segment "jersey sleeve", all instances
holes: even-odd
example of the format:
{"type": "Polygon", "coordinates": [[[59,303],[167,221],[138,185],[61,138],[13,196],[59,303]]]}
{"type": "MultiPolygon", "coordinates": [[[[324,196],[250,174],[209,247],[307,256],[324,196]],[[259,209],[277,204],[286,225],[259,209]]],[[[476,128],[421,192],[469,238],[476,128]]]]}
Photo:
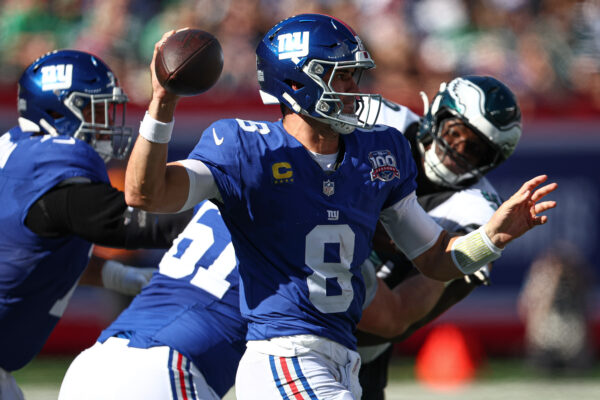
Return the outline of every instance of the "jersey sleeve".
{"type": "Polygon", "coordinates": [[[216,183],[223,200],[230,197],[240,197],[241,168],[243,155],[243,151],[240,150],[239,126],[236,120],[220,120],[210,125],[203,133],[198,143],[189,155],[188,159],[198,160],[203,162],[210,170],[216,183]]]}
{"type": "MultiPolygon", "coordinates": [[[[29,198],[25,210],[26,210],[43,195],[64,181],[76,178],[83,178],[91,183],[110,183],[104,161],[100,157],[93,148],[86,143],[67,136],[61,136],[55,137],[45,136],[27,150],[35,155],[34,162],[19,170],[19,174],[26,173],[31,181],[35,183],[35,190],[29,198]]],[[[29,161],[22,158],[15,166],[18,167],[29,161]]]]}
{"type": "Polygon", "coordinates": [[[453,232],[463,232],[468,233],[478,228],[488,222],[497,208],[501,205],[501,200],[493,186],[484,178],[480,182],[466,189],[459,191],[454,194],[445,202],[430,211],[430,215],[442,226],[447,230],[453,232]]]}

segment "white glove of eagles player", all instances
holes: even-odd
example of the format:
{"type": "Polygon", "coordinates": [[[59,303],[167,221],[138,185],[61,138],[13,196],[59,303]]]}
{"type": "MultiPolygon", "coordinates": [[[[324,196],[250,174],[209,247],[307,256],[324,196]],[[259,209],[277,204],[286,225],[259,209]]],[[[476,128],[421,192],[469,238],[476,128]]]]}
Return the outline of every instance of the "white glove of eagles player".
{"type": "Polygon", "coordinates": [[[133,296],[138,294],[144,286],[148,284],[154,272],[157,271],[157,268],[145,268],[128,266],[116,261],[105,261],[101,274],[104,287],[120,293],[133,296]]]}

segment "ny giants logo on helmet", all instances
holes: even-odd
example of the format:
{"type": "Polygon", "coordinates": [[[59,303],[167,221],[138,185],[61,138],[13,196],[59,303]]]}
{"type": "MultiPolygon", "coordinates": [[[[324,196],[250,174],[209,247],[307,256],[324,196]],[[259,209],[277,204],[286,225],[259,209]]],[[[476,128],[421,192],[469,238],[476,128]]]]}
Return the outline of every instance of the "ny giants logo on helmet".
{"type": "Polygon", "coordinates": [[[73,64],[60,64],[56,65],[52,65],[41,67],[42,81],[42,91],[48,91],[60,89],[68,89],[72,86],[73,68],[73,64]]]}
{"type": "Polygon", "coordinates": [[[396,161],[390,150],[379,150],[377,151],[370,152],[368,157],[372,167],[373,168],[370,173],[371,181],[378,179],[385,182],[390,181],[395,178],[400,178],[399,172],[396,166],[396,161]]]}
{"type": "Polygon", "coordinates": [[[278,43],[278,54],[279,60],[290,59],[296,64],[299,62],[299,58],[308,55],[309,49],[309,40],[310,34],[308,30],[303,32],[283,33],[277,37],[278,43]]]}

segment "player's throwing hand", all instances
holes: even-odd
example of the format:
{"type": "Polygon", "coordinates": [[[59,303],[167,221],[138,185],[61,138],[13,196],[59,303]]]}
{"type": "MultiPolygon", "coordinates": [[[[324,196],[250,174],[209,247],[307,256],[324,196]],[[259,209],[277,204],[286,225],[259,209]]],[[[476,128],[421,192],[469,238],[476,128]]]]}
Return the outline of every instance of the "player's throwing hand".
{"type": "Polygon", "coordinates": [[[543,197],[552,192],[557,188],[557,183],[551,183],[543,186],[535,190],[539,185],[546,181],[548,177],[545,175],[540,175],[524,183],[522,187],[498,208],[490,220],[485,226],[486,233],[494,244],[499,248],[503,248],[511,241],[521,236],[526,232],[535,226],[545,224],[549,218],[545,215],[539,215],[539,214],[556,206],[556,201],[544,201],[538,203],[543,197]]]}

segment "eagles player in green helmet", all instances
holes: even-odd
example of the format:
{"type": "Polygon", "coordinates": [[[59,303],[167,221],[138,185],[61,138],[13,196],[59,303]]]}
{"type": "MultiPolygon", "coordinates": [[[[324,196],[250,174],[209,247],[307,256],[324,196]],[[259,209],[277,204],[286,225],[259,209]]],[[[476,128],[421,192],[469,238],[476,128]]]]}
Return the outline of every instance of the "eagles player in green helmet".
{"type": "MultiPolygon", "coordinates": [[[[408,138],[418,167],[417,192],[418,202],[440,225],[449,231],[469,233],[485,223],[501,203],[498,193],[484,175],[506,160],[513,152],[521,136],[521,113],[514,94],[507,86],[493,77],[485,76],[464,76],[442,84],[430,107],[427,97],[422,93],[425,106],[424,116],[420,118],[406,107],[384,100],[376,123],[396,127],[408,138]]],[[[432,299],[432,308],[425,316],[407,325],[408,317],[390,313],[389,299],[376,297],[371,305],[364,313],[357,334],[360,343],[367,345],[359,348],[363,362],[360,372],[360,382],[363,389],[363,399],[380,400],[384,398],[384,389],[387,383],[387,371],[392,352],[391,343],[405,340],[417,330],[463,299],[479,285],[488,284],[490,264],[477,272],[444,284],[422,276],[408,259],[396,249],[383,229],[378,229],[371,258],[379,268],[377,273],[381,283],[396,289],[396,293],[409,293],[421,290],[428,294],[421,299],[432,299]],[[382,338],[366,333],[378,322],[389,325],[390,337],[382,338]],[[404,321],[402,325],[388,323],[392,319],[404,321]]],[[[404,296],[404,309],[412,309],[409,296],[404,296]]]]}

